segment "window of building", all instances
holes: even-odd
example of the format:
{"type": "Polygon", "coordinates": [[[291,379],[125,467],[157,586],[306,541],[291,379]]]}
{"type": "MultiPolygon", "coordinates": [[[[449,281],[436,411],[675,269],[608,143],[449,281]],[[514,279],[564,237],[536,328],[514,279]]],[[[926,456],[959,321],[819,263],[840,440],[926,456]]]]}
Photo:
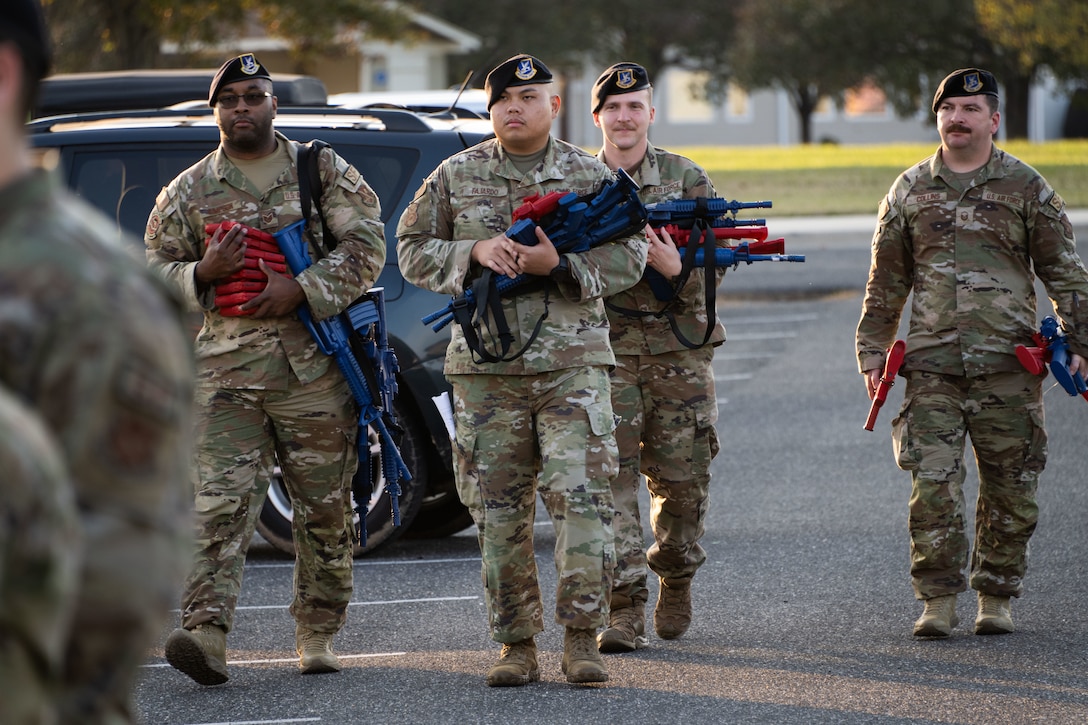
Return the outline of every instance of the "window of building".
{"type": "Polygon", "coordinates": [[[847,118],[884,118],[888,116],[888,101],[885,93],[874,83],[870,79],[846,91],[844,95],[844,113],[847,118]]]}

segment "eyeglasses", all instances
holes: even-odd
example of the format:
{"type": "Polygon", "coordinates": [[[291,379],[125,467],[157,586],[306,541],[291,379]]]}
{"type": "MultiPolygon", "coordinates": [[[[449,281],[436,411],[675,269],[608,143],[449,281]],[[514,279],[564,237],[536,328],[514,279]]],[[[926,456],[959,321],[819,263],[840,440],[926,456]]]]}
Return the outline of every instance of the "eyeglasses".
{"type": "Polygon", "coordinates": [[[236,95],[232,94],[228,95],[220,96],[215,100],[217,104],[226,109],[234,109],[238,104],[239,100],[244,99],[245,104],[250,107],[255,107],[263,103],[265,99],[273,95],[268,92],[249,92],[242,95],[236,95]]]}

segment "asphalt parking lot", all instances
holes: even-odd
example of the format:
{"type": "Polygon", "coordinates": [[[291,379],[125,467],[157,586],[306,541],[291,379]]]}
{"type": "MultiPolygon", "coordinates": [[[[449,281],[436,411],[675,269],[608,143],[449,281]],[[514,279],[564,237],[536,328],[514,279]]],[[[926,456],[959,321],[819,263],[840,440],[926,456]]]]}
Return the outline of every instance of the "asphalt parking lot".
{"type": "MultiPolygon", "coordinates": [[[[397,542],[355,563],[356,591],[347,626],[335,642],[345,669],[336,675],[299,676],[290,615],[291,563],[265,545],[255,543],[248,561],[236,628],[228,640],[229,683],[204,689],[164,664],[160,640],[142,671],[135,698],[142,722],[166,725],[242,723],[678,723],[1088,723],[1088,582],[1084,435],[1088,404],[1051,387],[1045,395],[1051,456],[1040,489],[1040,524],[1032,544],[1026,594],[1013,605],[1018,632],[1000,637],[973,636],[974,599],[966,594],[959,597],[960,626],[947,641],[915,640],[910,626],[921,611],[909,587],[906,518],[909,478],[892,461],[888,427],[902,392],[895,387],[873,433],[861,430],[869,405],[853,360],[853,333],[860,310],[870,228],[849,228],[839,219],[831,230],[770,225],[771,234],[787,236],[787,251],[808,255],[805,264],[742,268],[725,276],[718,309],[730,335],[715,357],[722,451],[715,461],[711,511],[703,543],[709,558],[694,584],[695,621],[685,637],[668,642],[651,635],[648,649],[607,657],[611,681],[592,687],[570,687],[558,669],[563,635],[552,621],[540,637],[542,681],[523,688],[486,688],[483,677],[499,650],[486,636],[478,549],[472,530],[440,540],[397,542]]],[[[534,542],[547,607],[553,599],[552,528],[539,512],[534,542]]],[[[967,496],[973,497],[974,470],[968,473],[967,496]]]]}

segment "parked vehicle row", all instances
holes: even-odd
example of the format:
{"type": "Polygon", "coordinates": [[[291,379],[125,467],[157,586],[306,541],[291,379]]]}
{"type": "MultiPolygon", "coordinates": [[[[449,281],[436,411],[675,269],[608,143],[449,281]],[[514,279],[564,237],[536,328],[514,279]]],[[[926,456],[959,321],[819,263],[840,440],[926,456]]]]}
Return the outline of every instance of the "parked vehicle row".
{"type": "MultiPolygon", "coordinates": [[[[356,501],[365,501],[367,541],[356,553],[370,552],[404,534],[416,537],[446,536],[464,529],[473,523],[454,491],[450,444],[447,431],[432,398],[450,389],[441,371],[449,332],[437,334],[419,320],[449,300],[406,283],[398,270],[394,235],[398,218],[426,175],[443,159],[490,136],[491,124],[477,118],[440,120],[421,113],[387,109],[342,109],[327,107],[281,107],[274,126],[293,140],[308,141],[317,137],[329,143],[361,172],[380,198],[388,246],[386,266],[377,283],[385,292],[389,335],[400,365],[396,414],[403,429],[399,448],[414,478],[402,486],[401,527],[392,527],[390,502],[383,491],[380,468],[374,472],[374,491],[356,490],[356,501]]],[[[139,242],[158,191],[176,175],[216,147],[220,134],[209,108],[97,112],[38,119],[28,124],[31,143],[42,165],[57,167],[66,185],[117,223],[118,231],[139,242]]],[[[291,553],[290,501],[278,477],[272,484],[258,527],[262,535],[278,548],[291,553]]]]}

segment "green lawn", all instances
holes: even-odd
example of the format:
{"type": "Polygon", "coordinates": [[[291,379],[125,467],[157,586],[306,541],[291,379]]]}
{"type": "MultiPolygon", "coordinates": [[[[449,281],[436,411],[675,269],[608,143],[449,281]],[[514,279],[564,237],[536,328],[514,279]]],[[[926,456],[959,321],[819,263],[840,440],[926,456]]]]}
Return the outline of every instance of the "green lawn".
{"type": "MultiPolygon", "coordinates": [[[[872,146],[821,145],[785,147],[672,147],[668,149],[693,159],[708,171],[720,196],[745,201],[769,200],[775,203],[768,215],[793,216],[819,214],[875,214],[878,204],[900,172],[933,153],[937,143],[872,146]]],[[[999,143],[1000,147],[1039,170],[1066,200],[1070,208],[1088,208],[1088,140],[1064,140],[1037,145],[1021,141],[999,143]]]]}

